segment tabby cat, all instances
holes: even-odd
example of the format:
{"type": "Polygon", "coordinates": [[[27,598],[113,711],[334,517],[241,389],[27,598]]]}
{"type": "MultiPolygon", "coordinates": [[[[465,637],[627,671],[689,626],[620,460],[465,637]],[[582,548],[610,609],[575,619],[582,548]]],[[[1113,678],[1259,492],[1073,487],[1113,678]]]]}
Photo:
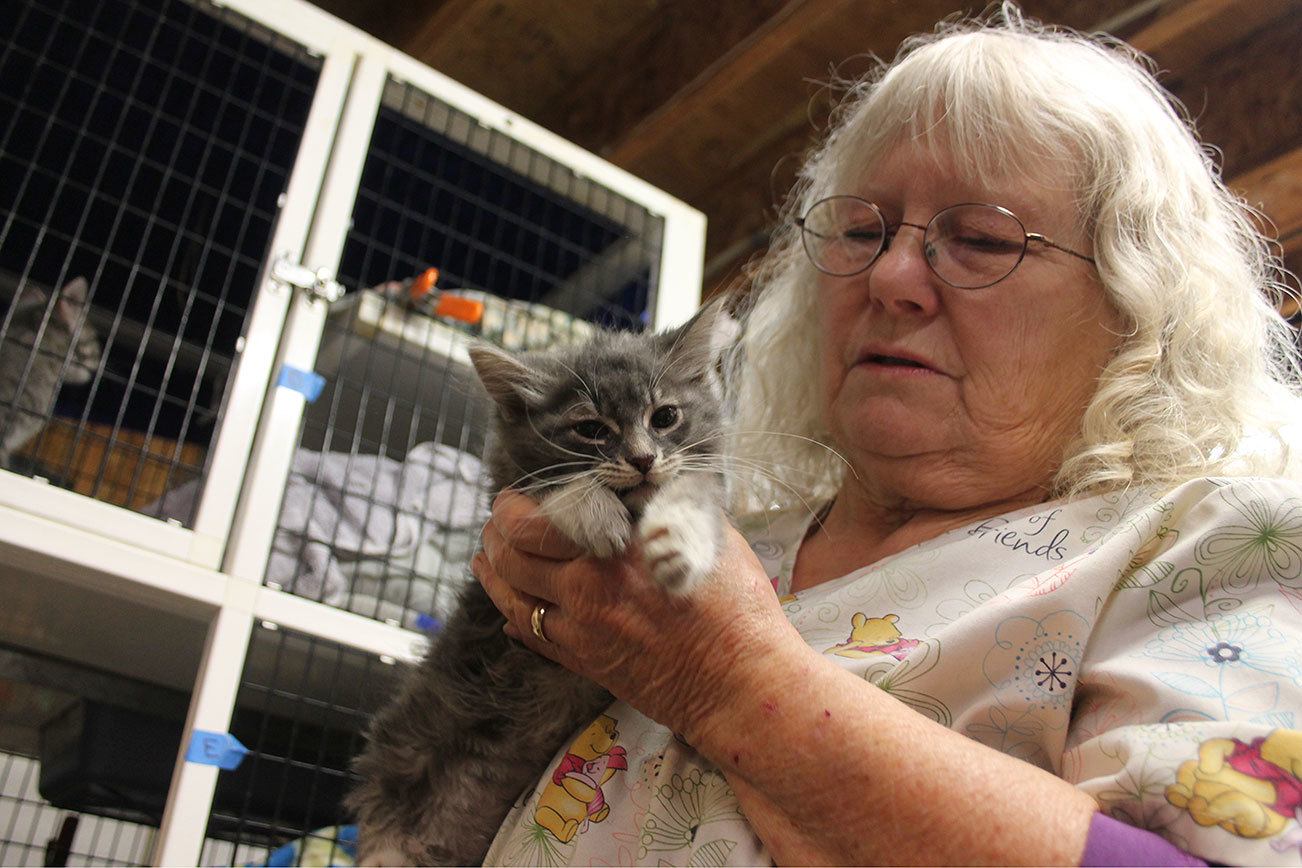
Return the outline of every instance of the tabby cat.
{"type": "MultiPolygon", "coordinates": [[[[686,593],[712,569],[720,545],[725,486],[720,457],[724,405],[718,358],[734,324],[717,302],[678,329],[659,335],[601,333],[581,346],[515,355],[484,345],[470,351],[477,373],[496,407],[486,460],[495,488],[516,487],[538,500],[553,523],[591,553],[603,557],[619,554],[636,534],[651,573],[669,592],[686,593]]],[[[502,633],[504,620],[478,583],[472,581],[424,660],[407,675],[395,698],[373,718],[367,747],[354,766],[362,780],[347,800],[359,821],[360,856],[365,864],[479,864],[516,797],[538,779],[560,745],[612,701],[606,690],[540,656],[502,633]]]]}
{"type": "Polygon", "coordinates": [[[86,317],[88,286],[84,278],[78,277],[60,289],[51,307],[49,292],[29,284],[16,298],[10,324],[0,343],[0,467],[10,467],[13,456],[47,423],[62,385],[88,383],[100,365],[102,352],[98,337],[86,317]]]}

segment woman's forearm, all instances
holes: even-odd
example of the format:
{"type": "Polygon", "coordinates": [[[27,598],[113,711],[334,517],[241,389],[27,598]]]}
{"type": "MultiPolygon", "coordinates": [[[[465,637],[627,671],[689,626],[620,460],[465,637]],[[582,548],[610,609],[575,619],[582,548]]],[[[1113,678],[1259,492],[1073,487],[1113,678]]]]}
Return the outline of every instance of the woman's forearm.
{"type": "Polygon", "coordinates": [[[1002,863],[1075,864],[1080,858],[1096,804],[1087,795],[1047,772],[979,744],[916,713],[873,686],[811,651],[797,638],[765,655],[766,667],[747,668],[732,695],[740,698],[717,708],[693,735],[698,750],[718,764],[732,783],[748,817],[779,863],[1002,863]]]}

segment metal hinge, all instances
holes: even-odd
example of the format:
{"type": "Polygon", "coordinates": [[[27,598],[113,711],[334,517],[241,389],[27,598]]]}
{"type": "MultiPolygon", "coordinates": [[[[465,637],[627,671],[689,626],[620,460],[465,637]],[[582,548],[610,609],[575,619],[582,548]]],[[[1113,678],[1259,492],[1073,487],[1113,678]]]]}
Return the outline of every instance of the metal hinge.
{"type": "Polygon", "coordinates": [[[333,303],[341,299],[345,293],[344,287],[334,279],[329,269],[323,267],[313,270],[294,261],[286,256],[282,256],[273,261],[272,280],[282,285],[299,289],[306,293],[312,300],[333,303]]]}

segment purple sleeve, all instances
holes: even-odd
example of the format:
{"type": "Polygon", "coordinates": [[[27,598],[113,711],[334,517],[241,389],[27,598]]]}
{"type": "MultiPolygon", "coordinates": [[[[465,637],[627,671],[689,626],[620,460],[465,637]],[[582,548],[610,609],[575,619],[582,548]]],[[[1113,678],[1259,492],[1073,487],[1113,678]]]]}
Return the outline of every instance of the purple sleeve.
{"type": "Polygon", "coordinates": [[[1206,866],[1208,863],[1179,849],[1155,833],[1129,825],[1096,812],[1092,819],[1080,865],[1085,866],[1206,866]]]}

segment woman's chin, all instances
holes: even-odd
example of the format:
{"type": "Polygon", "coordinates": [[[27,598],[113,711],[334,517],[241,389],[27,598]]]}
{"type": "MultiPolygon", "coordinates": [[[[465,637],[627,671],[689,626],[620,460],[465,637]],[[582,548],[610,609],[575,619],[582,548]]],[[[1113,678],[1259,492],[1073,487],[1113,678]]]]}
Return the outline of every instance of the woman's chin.
{"type": "Polygon", "coordinates": [[[849,450],[841,450],[852,463],[856,462],[855,455],[862,456],[863,460],[878,459],[895,461],[911,459],[927,459],[946,449],[944,420],[924,418],[914,414],[898,412],[860,412],[852,415],[833,428],[839,442],[855,445],[849,450]]]}

